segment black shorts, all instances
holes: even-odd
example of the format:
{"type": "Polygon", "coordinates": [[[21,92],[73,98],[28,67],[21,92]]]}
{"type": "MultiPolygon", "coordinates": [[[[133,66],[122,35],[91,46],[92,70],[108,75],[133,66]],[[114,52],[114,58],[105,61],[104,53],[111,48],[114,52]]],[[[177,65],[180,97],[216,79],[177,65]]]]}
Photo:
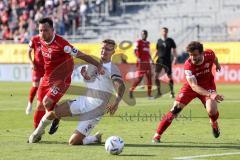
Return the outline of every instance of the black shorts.
{"type": "Polygon", "coordinates": [[[156,73],[160,73],[162,70],[163,69],[164,69],[168,76],[169,74],[169,76],[172,75],[172,66],[171,62],[169,63],[156,63],[155,70],[156,73]]]}

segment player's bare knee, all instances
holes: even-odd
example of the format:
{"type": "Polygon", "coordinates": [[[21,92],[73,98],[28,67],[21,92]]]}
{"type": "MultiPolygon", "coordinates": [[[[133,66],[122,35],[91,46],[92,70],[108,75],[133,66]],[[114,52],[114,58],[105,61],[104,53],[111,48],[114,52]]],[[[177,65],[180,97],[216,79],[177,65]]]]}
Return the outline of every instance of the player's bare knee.
{"type": "Polygon", "coordinates": [[[181,111],[183,108],[180,104],[174,104],[174,105],[171,110],[171,113],[175,115],[178,115],[181,111]]]}
{"type": "Polygon", "coordinates": [[[39,100],[37,103],[36,110],[45,110],[44,106],[43,105],[39,100]]]}
{"type": "Polygon", "coordinates": [[[52,108],[52,102],[48,99],[44,99],[42,103],[44,107],[48,110],[52,108]]]}
{"type": "Polygon", "coordinates": [[[80,142],[73,139],[70,139],[69,141],[69,145],[82,145],[83,144],[82,141],[80,142]]]}
{"type": "Polygon", "coordinates": [[[61,104],[56,106],[54,110],[57,117],[59,118],[63,117],[72,116],[72,114],[70,108],[71,101],[67,101],[61,104]]]}
{"type": "Polygon", "coordinates": [[[217,107],[217,103],[213,100],[209,100],[207,101],[205,107],[206,105],[206,109],[209,115],[215,115],[218,111],[217,107]]]}
{"type": "Polygon", "coordinates": [[[72,136],[69,140],[69,145],[83,145],[83,139],[81,138],[75,137],[77,136],[72,136]]]}
{"type": "Polygon", "coordinates": [[[39,82],[33,82],[32,85],[34,87],[38,87],[39,86],[39,82]]]}

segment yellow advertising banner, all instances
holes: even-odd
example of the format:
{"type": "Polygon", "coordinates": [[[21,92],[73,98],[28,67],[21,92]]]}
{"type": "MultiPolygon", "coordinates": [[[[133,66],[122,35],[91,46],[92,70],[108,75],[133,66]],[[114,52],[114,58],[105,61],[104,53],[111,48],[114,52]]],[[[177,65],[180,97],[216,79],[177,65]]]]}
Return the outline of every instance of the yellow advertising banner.
{"type": "Polygon", "coordinates": [[[1,44],[0,47],[0,63],[29,63],[28,59],[27,50],[28,50],[27,45],[21,44],[1,44]]]}
{"type": "Polygon", "coordinates": [[[202,44],[204,44],[204,48],[211,49],[214,51],[218,58],[220,63],[227,64],[240,64],[240,42],[206,42],[202,44]]]}
{"type": "MultiPolygon", "coordinates": [[[[29,63],[27,51],[28,49],[28,45],[24,44],[1,44],[0,47],[0,63],[29,63]]],[[[118,63],[122,63],[120,62],[126,61],[129,63],[136,63],[136,58],[134,54],[134,44],[130,42],[125,42],[127,43],[123,43],[119,44],[113,57],[113,62],[118,63]]],[[[101,44],[99,43],[84,44],[76,43],[77,44],[73,44],[76,48],[85,53],[93,56],[97,58],[100,58],[101,50],[101,44]]],[[[155,45],[151,45],[151,52],[152,54],[155,47],[155,45]]],[[[82,62],[79,60],[75,59],[75,62],[82,62]]]]}
{"type": "MultiPolygon", "coordinates": [[[[239,54],[240,50],[240,42],[221,42],[223,43],[215,42],[205,42],[204,44],[204,48],[208,48],[214,50],[219,59],[220,64],[221,63],[228,64],[240,64],[240,58],[239,54]]],[[[28,57],[27,53],[28,45],[24,44],[1,44],[0,47],[0,63],[29,63],[28,57]]],[[[123,62],[132,63],[136,63],[136,58],[134,54],[134,45],[131,41],[126,41],[119,44],[116,50],[116,52],[112,59],[114,63],[125,63],[123,62]]],[[[101,50],[101,44],[99,43],[83,44],[78,43],[73,45],[80,50],[85,53],[97,57],[95,58],[100,58],[101,50]]],[[[155,44],[151,44],[151,52],[152,58],[155,53],[155,44]]],[[[80,62],[82,61],[76,60],[74,61],[76,62],[80,62]]]]}

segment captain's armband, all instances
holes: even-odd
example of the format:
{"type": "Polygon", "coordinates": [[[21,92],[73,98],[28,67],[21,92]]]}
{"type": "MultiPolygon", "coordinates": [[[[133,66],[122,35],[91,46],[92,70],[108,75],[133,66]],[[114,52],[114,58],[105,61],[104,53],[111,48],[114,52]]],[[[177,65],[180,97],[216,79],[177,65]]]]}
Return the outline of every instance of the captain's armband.
{"type": "Polygon", "coordinates": [[[64,48],[64,52],[71,55],[76,57],[78,53],[78,50],[76,48],[66,45],[64,48]]]}

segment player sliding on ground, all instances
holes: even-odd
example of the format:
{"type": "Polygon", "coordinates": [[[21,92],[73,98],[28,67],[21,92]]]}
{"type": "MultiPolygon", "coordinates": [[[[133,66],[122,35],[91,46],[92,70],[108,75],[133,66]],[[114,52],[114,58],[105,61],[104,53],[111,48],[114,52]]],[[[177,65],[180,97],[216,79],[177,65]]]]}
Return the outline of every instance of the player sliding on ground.
{"type": "Polygon", "coordinates": [[[221,67],[219,63],[217,58],[212,50],[207,50],[203,51],[203,46],[200,42],[192,41],[187,47],[187,51],[189,54],[189,59],[185,62],[184,66],[184,70],[186,78],[186,80],[177,97],[172,108],[163,118],[159,124],[157,131],[153,138],[153,142],[158,143],[160,142],[160,139],[163,133],[170,125],[172,121],[190,101],[197,97],[200,99],[207,111],[209,116],[212,128],[213,134],[215,138],[219,137],[220,132],[217,121],[219,114],[217,106],[217,102],[223,101],[223,96],[218,94],[216,91],[216,86],[214,81],[214,77],[212,73],[212,67],[214,63],[216,66],[216,71],[220,71],[221,67]]]}
{"type": "MultiPolygon", "coordinates": [[[[79,122],[77,127],[75,131],[69,140],[69,144],[74,145],[88,144],[101,142],[101,135],[102,134],[98,133],[93,136],[89,135],[91,131],[99,121],[105,112],[110,112],[111,115],[115,113],[121,100],[125,90],[125,86],[123,81],[119,70],[116,65],[112,64],[111,59],[112,56],[115,51],[116,45],[113,40],[108,39],[103,41],[102,49],[101,54],[101,61],[103,62],[103,66],[105,70],[105,75],[91,74],[87,73],[88,68],[82,66],[81,73],[85,80],[91,81],[86,84],[88,89],[85,96],[80,96],[74,100],[66,102],[58,106],[52,111],[50,111],[44,115],[41,121],[36,129],[29,138],[29,143],[35,143],[39,142],[42,136],[47,125],[51,123],[53,119],[57,118],[73,116],[79,116],[79,122]],[[115,87],[117,95],[112,104],[109,102],[113,92],[115,87]]],[[[92,67],[88,65],[87,67],[92,67]]]]}
{"type": "Polygon", "coordinates": [[[37,102],[37,106],[34,115],[34,128],[38,128],[37,127],[40,121],[44,115],[46,110],[50,111],[54,109],[57,103],[65,93],[70,85],[71,81],[71,76],[73,71],[74,65],[72,56],[81,59],[96,66],[97,66],[99,74],[104,74],[104,71],[102,65],[91,57],[78,50],[72,46],[69,42],[54,32],[53,23],[52,19],[48,18],[43,18],[39,20],[38,25],[41,50],[44,62],[44,66],[45,72],[40,82],[37,94],[38,101],[37,102]]]}

